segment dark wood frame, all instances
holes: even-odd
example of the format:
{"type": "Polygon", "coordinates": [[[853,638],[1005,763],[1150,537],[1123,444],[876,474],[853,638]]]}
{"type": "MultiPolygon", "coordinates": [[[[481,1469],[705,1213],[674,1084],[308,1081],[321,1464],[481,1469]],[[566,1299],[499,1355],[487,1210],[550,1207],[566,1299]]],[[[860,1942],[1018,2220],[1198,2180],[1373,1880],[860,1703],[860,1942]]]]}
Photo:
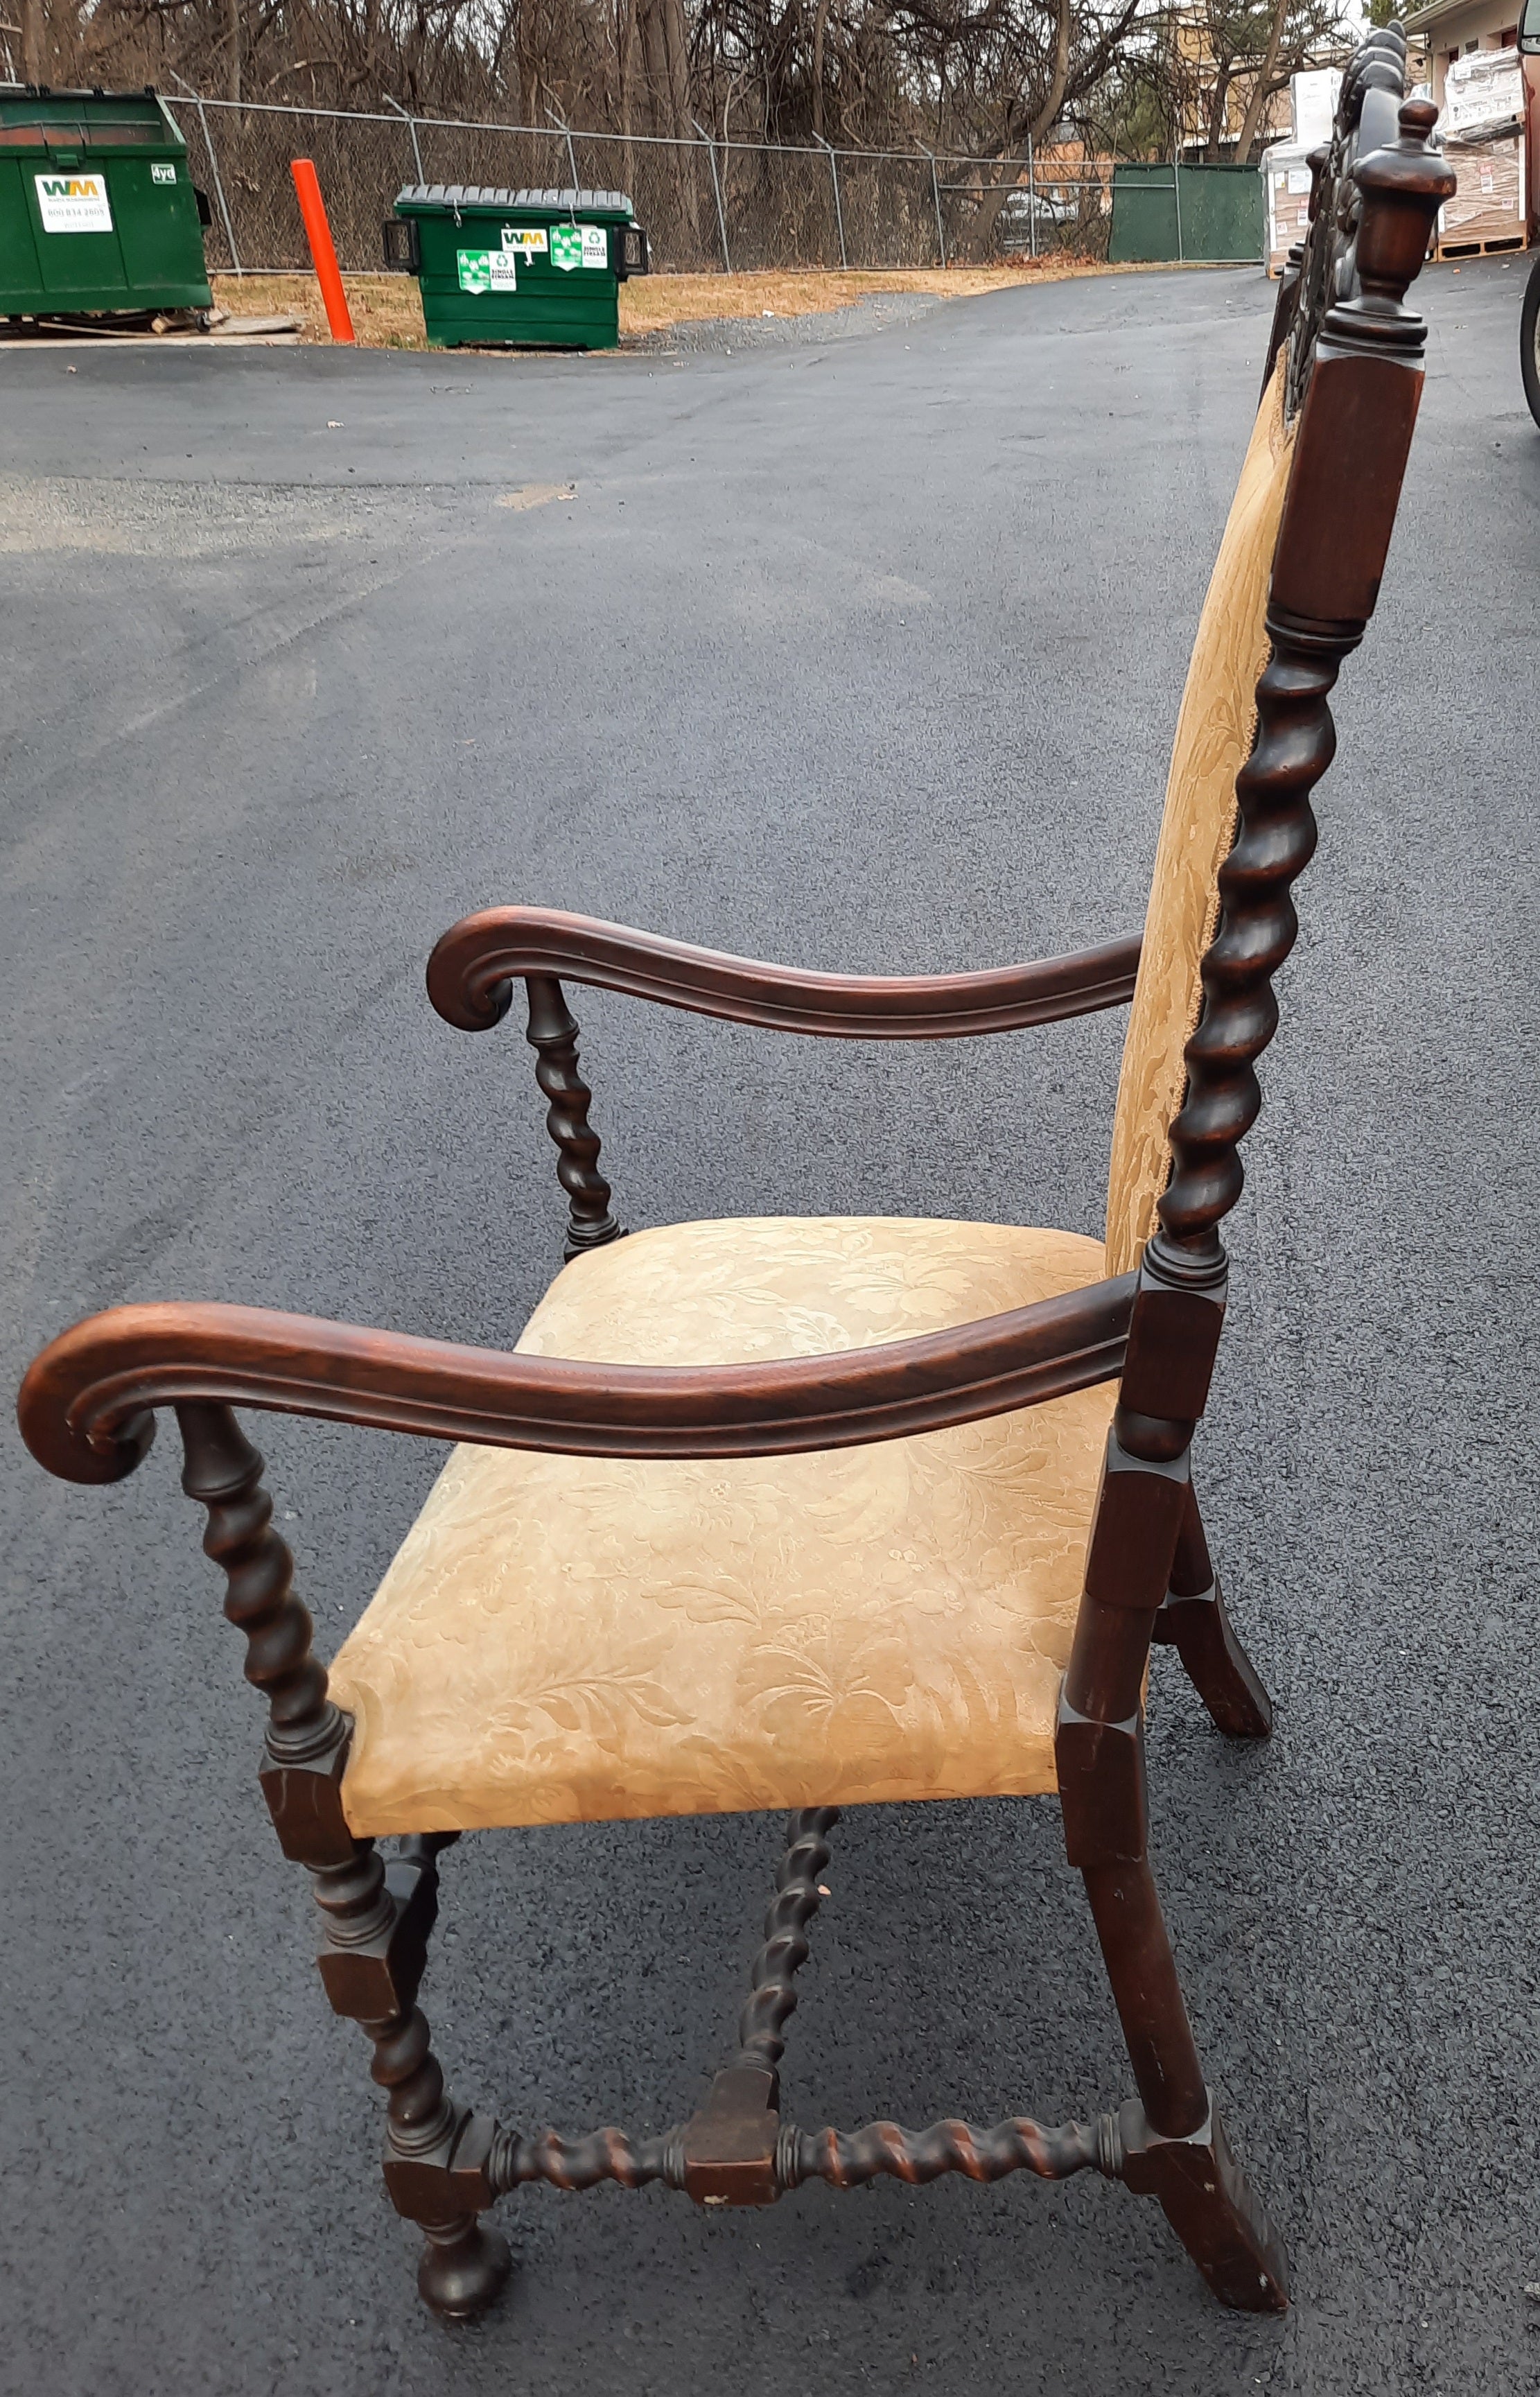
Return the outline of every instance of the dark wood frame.
{"type": "MultiPolygon", "coordinates": [[[[1171,1643],[1222,1732],[1265,1737],[1267,1697],[1230,1628],[1203,1533],[1189,1465],[1223,1322],[1227,1268],[1218,1228],[1242,1187],[1238,1148],[1261,1104],[1253,1065],[1278,1024],[1271,984],[1296,934],[1290,888],[1315,846],[1309,793],[1332,756],[1330,689],[1374,607],[1416,409],[1424,328],[1402,304],[1453,177],[1428,143],[1433,110],[1399,100],[1405,45],[1394,29],[1370,37],[1346,80],[1333,142],[1317,160],[1316,220],[1279,293],[1274,334],[1302,420],[1273,574],[1255,748],[1239,778],[1239,828],[1226,864],[1158,1230],[1136,1274],[939,1334],[840,1356],[672,1373],[501,1354],[248,1308],[186,1305],[123,1307],[78,1325],[42,1352],[26,1375],[19,1409],[27,1443],[50,1472],[83,1482],[120,1480],[145,1455],[159,1406],[175,1407],[184,1447],[183,1488],[207,1509],[206,1551],[227,1574],[226,1614],[247,1635],[247,1676],[270,1702],[261,1785],[285,1854],[311,1870],[325,1928],[319,1965],[331,2006],[365,2028],[388,2099],[385,2177],[393,2203],[426,2233],[419,2286],[440,2313],[462,2318],[489,2303],[509,2266],[507,2245],[480,2218],[500,2195],[525,2183],[664,2182],[705,2203],[767,2203],[800,2183],[1096,2170],[1158,2200],[1212,2287],[1231,2307],[1275,2311],[1288,2301],[1281,2246],[1230,2155],[1193,2038],[1147,1854],[1142,1694],[1152,1642],[1171,1643]],[[408,1838],[388,1862],[346,1827],[341,1790],[352,1724],[332,1702],[236,1404],[491,1444],[630,1456],[761,1454],[884,1440],[1014,1410],[1113,1377],[1120,1380],[1055,1742],[1068,1858],[1083,1876],[1139,2096],[1094,2123],[801,2131],[781,2119],[778,2069],[836,1809],[795,1814],[733,2057],[692,2121],[659,2137],[511,2133],[450,2098],[417,2001],[449,1833],[408,1838]]],[[[497,1023],[521,979],[569,1213],[568,1255],[618,1238],[563,978],[743,1023],[831,1038],[943,1038],[1053,1021],[1129,998],[1140,944],[1130,938],[1070,957],[977,973],[896,980],[797,973],[544,910],[509,907],[468,917],[440,941],[428,970],[433,1004],[466,1030],[497,1023]]]]}

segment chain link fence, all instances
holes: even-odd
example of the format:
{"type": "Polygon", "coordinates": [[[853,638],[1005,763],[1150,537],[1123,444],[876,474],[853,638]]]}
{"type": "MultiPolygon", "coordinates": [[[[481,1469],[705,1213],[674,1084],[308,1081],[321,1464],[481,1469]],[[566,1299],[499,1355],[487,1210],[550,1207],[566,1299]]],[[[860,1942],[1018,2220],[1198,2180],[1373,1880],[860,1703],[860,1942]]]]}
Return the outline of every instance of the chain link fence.
{"type": "Polygon", "coordinates": [[[810,268],[873,269],[983,263],[1062,250],[1105,257],[1111,205],[1112,159],[990,161],[907,154],[762,145],[701,138],[689,141],[419,117],[234,103],[187,96],[167,100],[188,143],[193,175],[212,204],[207,255],[214,272],[302,271],[310,261],[288,166],[295,156],[311,157],[322,186],[340,263],[352,273],[381,270],[382,225],[403,183],[623,190],[649,235],[654,269],[687,273],[810,268]]]}

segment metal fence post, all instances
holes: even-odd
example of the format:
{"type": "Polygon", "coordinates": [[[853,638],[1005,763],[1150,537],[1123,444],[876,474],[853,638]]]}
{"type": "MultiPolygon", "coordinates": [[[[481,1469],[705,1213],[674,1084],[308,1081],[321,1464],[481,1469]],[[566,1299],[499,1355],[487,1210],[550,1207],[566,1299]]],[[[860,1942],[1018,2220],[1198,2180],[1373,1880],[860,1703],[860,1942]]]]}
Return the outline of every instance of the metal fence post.
{"type": "Polygon", "coordinates": [[[936,159],[934,154],[925,153],[930,161],[941,267],[944,269],[947,263],[944,221],[941,201],[936,159]]]}
{"type": "Polygon", "coordinates": [[[386,93],[383,97],[386,105],[399,114],[408,127],[417,174],[417,180],[420,186],[425,186],[426,182],[415,122],[402,105],[386,93]]]}
{"type": "Polygon", "coordinates": [[[706,144],[711,169],[725,272],[731,275],[730,260],[723,194],[716,165],[714,138],[700,125],[699,120],[692,119],[695,128],[706,144]]]}
{"type": "Polygon", "coordinates": [[[1173,188],[1178,262],[1185,262],[1185,257],[1180,189],[1180,155],[1179,147],[1173,151],[1172,169],[1173,173],[1173,188]]]}
{"type": "Polygon", "coordinates": [[[837,155],[832,146],[815,132],[813,138],[825,149],[830,160],[833,181],[835,207],[842,271],[848,271],[848,261],[837,155]]]}
{"type": "Polygon", "coordinates": [[[1030,256],[1035,260],[1038,255],[1038,233],[1037,196],[1033,138],[1029,131],[1026,141],[1026,159],[1028,181],[1030,256]]]}
{"type": "Polygon", "coordinates": [[[245,271],[241,262],[215,148],[212,140],[204,101],[199,97],[195,102],[198,112],[232,259],[234,272],[237,277],[243,276],[245,271]]]}
{"type": "Polygon", "coordinates": [[[568,150],[574,209],[576,205],[579,185],[572,135],[565,117],[548,104],[546,114],[564,134],[568,150]]]}

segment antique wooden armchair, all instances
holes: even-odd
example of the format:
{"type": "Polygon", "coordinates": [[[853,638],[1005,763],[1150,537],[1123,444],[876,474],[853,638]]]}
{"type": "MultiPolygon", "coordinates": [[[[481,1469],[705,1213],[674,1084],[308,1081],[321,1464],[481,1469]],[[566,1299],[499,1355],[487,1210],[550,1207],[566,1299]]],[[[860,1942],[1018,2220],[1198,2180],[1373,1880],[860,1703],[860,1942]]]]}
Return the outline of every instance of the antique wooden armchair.
{"type": "Polygon", "coordinates": [[[20,1393],[24,1437],[48,1470],[87,1483],[131,1473],[170,1404],[252,1681],[271,1703],[261,1783],[285,1854],[310,1869],[325,1924],[318,1963],[331,2006],[365,2028],[389,2099],[385,2177],[395,2205],[426,2232],[420,2290],[444,2315],[469,2316],[493,2298],[510,2258],[484,2212],[521,2184],[666,2183],[705,2204],[766,2204],[803,2182],[1098,2172],[1156,2198],[1220,2299],[1253,2310],[1287,2303],[1280,2244],[1231,2157],[1194,2042],[1147,1855],[1142,1710],[1152,1641],[1171,1642],[1222,1732],[1265,1737],[1269,1704],[1226,1619],[1188,1468],[1224,1316],[1226,1265],[1218,1227],[1242,1187],[1237,1150],[1260,1105],[1253,1065],[1278,1022],[1271,984],[1297,929],[1289,891],[1315,842],[1308,796],[1333,751],[1328,692],[1374,607],[1420,393],[1423,326],[1402,304],[1451,178],[1428,140],[1434,111],[1400,101],[1405,45],[1394,30],[1372,36],[1348,74],[1307,240],[1280,287],[1265,393],[1206,606],[1183,703],[1145,935],[1047,963],[912,980],[848,979],[755,964],[542,909],[494,909],[456,924],[433,953],[428,988],[440,1015],[467,1031],[495,1024],[520,980],[570,1215],[566,1265],[512,1354],[221,1305],[127,1306],[80,1323],[35,1359],[20,1393]],[[1132,1002],[1115,1130],[1106,1239],[998,1225],[821,1219],[685,1225],[619,1237],[563,979],[757,1025],[837,1038],[959,1038],[1132,1002]],[[1092,2123],[799,2130],[780,2116],[778,2066],[837,1810],[852,1801],[1057,1792],[1126,2036],[1138,2096],[1092,2123]],[[734,2056],[690,2121],[658,2136],[512,2131],[450,2098],[418,2003],[444,1848],[473,1828],[776,1806],[793,1817],[734,2056]],[[320,1662],[237,1404],[461,1441],[330,1676],[320,1662]]]}

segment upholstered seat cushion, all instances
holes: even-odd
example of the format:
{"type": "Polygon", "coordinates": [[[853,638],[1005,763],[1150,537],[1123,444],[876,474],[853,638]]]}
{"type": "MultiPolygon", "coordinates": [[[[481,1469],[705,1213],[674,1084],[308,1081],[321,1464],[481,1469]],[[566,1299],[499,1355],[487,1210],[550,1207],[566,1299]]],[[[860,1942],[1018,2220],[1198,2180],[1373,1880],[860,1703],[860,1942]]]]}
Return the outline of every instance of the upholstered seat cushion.
{"type": "MultiPolygon", "coordinates": [[[[1012,1415],[882,1444],[764,1459],[631,1462],[462,1447],[455,1451],[332,1671],[333,1693],[356,1723],[342,1798],[354,1830],[368,1834],[1053,1789],[1052,1718],[1077,1612],[1087,1532],[1116,1386],[1111,1383],[1012,1415]]],[[[1083,1286],[1103,1275],[1103,1244],[1079,1235],[984,1225],[880,1219],[759,1219],[647,1230],[576,1260],[558,1276],[518,1345],[529,1353],[619,1362],[726,1363],[838,1351],[939,1330],[1083,1286]]]]}

